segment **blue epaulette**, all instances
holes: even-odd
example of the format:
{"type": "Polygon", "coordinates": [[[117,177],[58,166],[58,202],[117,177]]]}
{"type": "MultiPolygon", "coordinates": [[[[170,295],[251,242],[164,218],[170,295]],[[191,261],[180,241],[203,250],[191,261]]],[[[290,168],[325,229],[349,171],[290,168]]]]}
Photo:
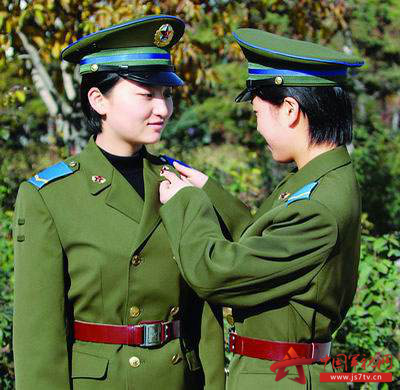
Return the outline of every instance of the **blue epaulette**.
{"type": "Polygon", "coordinates": [[[172,158],[166,155],[161,155],[160,158],[163,162],[172,166],[173,166],[173,162],[175,162],[175,161],[182,165],[186,167],[190,168],[192,167],[179,160],[175,159],[172,158]]]}
{"type": "Polygon", "coordinates": [[[60,162],[45,169],[32,177],[27,181],[29,182],[38,188],[41,188],[48,183],[56,179],[70,174],[74,172],[65,162],[60,162]]]}
{"type": "Polygon", "coordinates": [[[286,204],[288,205],[296,201],[305,199],[309,199],[311,194],[314,189],[318,184],[318,181],[314,182],[312,182],[306,185],[296,192],[291,195],[287,200],[286,204]]]}

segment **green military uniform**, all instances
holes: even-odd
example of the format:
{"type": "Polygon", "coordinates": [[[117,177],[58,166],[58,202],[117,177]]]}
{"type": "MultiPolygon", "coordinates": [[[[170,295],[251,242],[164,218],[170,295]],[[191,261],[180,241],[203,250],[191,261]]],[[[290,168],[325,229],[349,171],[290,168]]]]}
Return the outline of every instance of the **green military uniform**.
{"type": "MultiPolygon", "coordinates": [[[[192,389],[223,390],[225,385],[224,370],[224,353],[221,311],[200,299],[183,280],[177,266],[164,228],[160,221],[158,191],[162,161],[146,152],[143,164],[144,201],[117,169],[115,169],[92,140],[83,152],[37,174],[27,182],[22,183],[17,198],[14,223],[15,265],[14,352],[17,390],[110,389],[145,389],[154,386],[165,389],[192,389]],[[150,348],[121,344],[100,343],[74,340],[73,321],[117,325],[137,325],[147,321],[172,321],[181,320],[180,337],[150,348]]],[[[160,16],[127,23],[77,42],[75,49],[67,48],[64,53],[70,59],[79,52],[81,73],[120,68],[125,72],[127,67],[145,67],[148,60],[153,71],[143,74],[156,83],[174,85],[182,83],[169,64],[167,48],[179,39],[183,32],[183,22],[174,17],[160,16]],[[115,50],[106,49],[108,45],[134,45],[133,38],[152,47],[115,50]],[[97,62],[84,62],[94,56],[97,62]]]]}
{"type": "MultiPolygon", "coordinates": [[[[184,278],[200,296],[215,303],[232,306],[236,334],[253,339],[300,343],[325,343],[330,341],[333,333],[342,322],[352,302],[356,290],[360,240],[360,195],[352,164],[345,146],[340,146],[316,157],[303,167],[290,173],[263,203],[254,219],[240,210],[240,215],[234,215],[236,211],[229,198],[224,198],[223,190],[210,178],[202,190],[192,187],[182,189],[160,209],[160,213],[171,243],[176,260],[184,278]],[[222,235],[210,198],[218,198],[217,208],[241,227],[234,235],[234,242],[226,241],[222,235]]],[[[228,390],[310,388],[317,389],[342,388],[348,385],[336,383],[320,383],[318,374],[324,370],[324,364],[305,365],[306,386],[289,380],[297,376],[296,366],[290,367],[288,377],[276,382],[276,374],[270,370],[273,361],[235,354],[231,362],[228,383],[228,390]]],[[[248,65],[257,70],[238,100],[246,100],[257,85],[335,85],[335,77],[324,81],[319,78],[335,74],[328,66],[317,61],[321,69],[298,75],[300,66],[309,69],[307,65],[296,63],[289,70],[283,71],[270,61],[266,64],[248,65]]],[[[260,62],[262,41],[268,48],[277,42],[272,34],[263,35],[256,31],[257,42],[251,41],[252,34],[246,29],[236,36],[242,47],[246,46],[245,54],[260,62]]],[[[316,47],[302,44],[298,53],[294,50],[298,47],[290,41],[294,48],[290,53],[311,58],[316,47]]],[[[275,56],[277,47],[266,55],[275,56]]]]}
{"type": "MultiPolygon", "coordinates": [[[[144,202],[125,179],[109,162],[91,139],[84,152],[64,162],[70,172],[39,188],[26,181],[21,185],[16,204],[14,233],[15,241],[15,294],[14,347],[17,389],[116,389],[142,389],[156,384],[171,389],[202,389],[202,365],[206,380],[206,389],[224,389],[223,358],[223,338],[219,312],[198,298],[182,279],[172,253],[164,227],[160,224],[158,195],[161,161],[149,157],[144,159],[145,198],[144,202]],[[115,324],[138,324],[143,321],[166,320],[182,319],[184,338],[173,340],[161,347],[149,349],[138,347],[71,341],[71,321],[78,320],[94,323],[115,324]],[[92,180],[95,176],[105,178],[104,182],[92,180]]],[[[39,182],[47,177],[45,172],[36,176],[39,182]]]]}

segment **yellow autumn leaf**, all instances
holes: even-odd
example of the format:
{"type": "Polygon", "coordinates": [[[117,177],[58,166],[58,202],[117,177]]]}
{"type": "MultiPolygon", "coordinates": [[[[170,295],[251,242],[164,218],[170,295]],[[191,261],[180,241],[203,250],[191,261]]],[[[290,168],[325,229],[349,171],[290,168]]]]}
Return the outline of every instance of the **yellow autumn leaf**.
{"type": "Polygon", "coordinates": [[[43,4],[36,3],[34,4],[33,5],[34,10],[43,11],[45,10],[43,9],[45,9],[43,4]]]}
{"type": "Polygon", "coordinates": [[[24,103],[26,100],[26,95],[24,91],[22,90],[18,90],[14,92],[14,95],[16,98],[20,103],[24,103]]]}
{"type": "Polygon", "coordinates": [[[60,43],[57,41],[56,40],[51,50],[51,53],[54,58],[58,59],[60,57],[61,47],[60,43]]]}
{"type": "Polygon", "coordinates": [[[43,37],[37,35],[32,37],[33,42],[40,48],[44,47],[45,46],[45,42],[43,37]]]}
{"type": "Polygon", "coordinates": [[[7,21],[6,19],[6,33],[11,33],[12,29],[12,22],[9,18],[7,21]]]}
{"type": "Polygon", "coordinates": [[[42,26],[44,23],[44,16],[41,10],[35,10],[34,14],[34,18],[36,22],[39,26],[42,26]]]}

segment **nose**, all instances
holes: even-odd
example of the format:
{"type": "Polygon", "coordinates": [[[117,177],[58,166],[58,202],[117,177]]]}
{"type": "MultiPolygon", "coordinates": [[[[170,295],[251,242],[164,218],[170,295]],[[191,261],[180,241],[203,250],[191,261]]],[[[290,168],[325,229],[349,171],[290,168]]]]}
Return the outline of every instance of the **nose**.
{"type": "Polygon", "coordinates": [[[158,116],[164,119],[169,117],[170,113],[169,112],[169,108],[167,102],[167,101],[164,97],[160,97],[155,99],[154,100],[154,104],[153,113],[158,116]]]}

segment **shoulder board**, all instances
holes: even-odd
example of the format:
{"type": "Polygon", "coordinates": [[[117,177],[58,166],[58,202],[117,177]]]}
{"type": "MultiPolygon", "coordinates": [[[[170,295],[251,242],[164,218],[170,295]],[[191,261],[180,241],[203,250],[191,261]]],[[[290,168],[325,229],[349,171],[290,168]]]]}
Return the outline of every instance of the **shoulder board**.
{"type": "Polygon", "coordinates": [[[318,180],[317,182],[312,182],[306,185],[296,192],[291,195],[287,200],[286,204],[288,205],[296,201],[306,199],[310,199],[311,194],[314,189],[318,184],[318,180]]]}
{"type": "Polygon", "coordinates": [[[45,169],[32,177],[27,181],[35,186],[40,189],[48,183],[54,180],[68,175],[75,171],[69,167],[66,163],[62,161],[52,166],[45,169]]]}
{"type": "Polygon", "coordinates": [[[179,160],[175,159],[172,158],[166,155],[163,155],[159,157],[163,162],[164,163],[168,164],[172,166],[173,166],[173,162],[175,162],[175,161],[182,165],[186,167],[190,168],[192,167],[179,160]]]}

